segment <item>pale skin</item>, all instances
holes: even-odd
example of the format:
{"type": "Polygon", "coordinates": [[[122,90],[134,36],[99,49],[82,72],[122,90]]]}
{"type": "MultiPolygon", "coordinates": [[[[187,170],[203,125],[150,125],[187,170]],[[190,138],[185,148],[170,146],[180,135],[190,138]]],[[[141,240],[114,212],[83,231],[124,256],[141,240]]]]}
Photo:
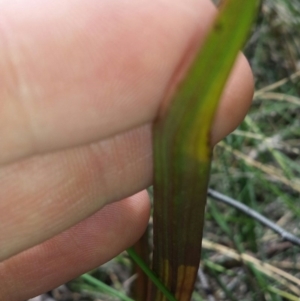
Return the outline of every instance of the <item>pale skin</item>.
{"type": "MultiPolygon", "coordinates": [[[[207,32],[216,12],[209,0],[88,0],[56,0],[50,1],[28,0],[0,0],[0,204],[0,300],[15,301],[28,299],[59,285],[109,260],[138,240],[147,225],[149,214],[149,199],[144,189],[152,183],[152,169],[151,126],[160,109],[165,107],[188,65],[207,32]]],[[[246,59],[240,55],[224,92],[212,131],[213,145],[232,131],[243,119],[251,102],[253,91],[253,78],[246,59]]]]}

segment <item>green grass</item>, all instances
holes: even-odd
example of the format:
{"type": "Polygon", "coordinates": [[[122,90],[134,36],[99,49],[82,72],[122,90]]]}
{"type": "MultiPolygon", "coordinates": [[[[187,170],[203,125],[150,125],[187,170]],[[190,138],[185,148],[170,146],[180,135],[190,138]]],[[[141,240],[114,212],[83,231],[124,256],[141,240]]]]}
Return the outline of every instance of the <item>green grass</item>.
{"type": "MultiPolygon", "coordinates": [[[[213,188],[244,203],[272,220],[294,234],[300,236],[300,77],[295,79],[266,92],[257,92],[251,109],[245,121],[215,149],[210,185],[213,188]]],[[[285,271],[289,275],[300,278],[300,252],[299,248],[283,242],[280,237],[254,220],[234,209],[209,199],[207,209],[204,237],[208,241],[218,243],[216,248],[204,247],[202,253],[202,268],[216,300],[230,300],[257,301],[270,300],[274,301],[299,300],[300,286],[287,277],[270,270],[269,266],[263,267],[245,259],[241,260],[228,256],[230,250],[242,254],[248,254],[257,259],[285,271]],[[227,251],[222,251],[220,245],[225,246],[227,251]]],[[[245,51],[254,71],[257,91],[295,73],[300,66],[300,2],[296,0],[265,0],[261,12],[245,51]]],[[[198,284],[192,300],[208,300],[208,296],[198,284]]],[[[77,280],[76,290],[91,291],[90,300],[94,300],[92,292],[95,288],[77,280]]],[[[128,258],[125,254],[110,263],[113,265],[128,264],[128,258]]]]}

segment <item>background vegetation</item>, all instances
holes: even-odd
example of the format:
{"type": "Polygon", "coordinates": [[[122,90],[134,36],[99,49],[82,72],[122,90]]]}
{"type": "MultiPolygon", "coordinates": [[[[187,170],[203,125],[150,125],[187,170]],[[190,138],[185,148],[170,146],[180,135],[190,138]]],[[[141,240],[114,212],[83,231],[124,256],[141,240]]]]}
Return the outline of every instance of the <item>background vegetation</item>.
{"type": "MultiPolygon", "coordinates": [[[[245,53],[251,64],[255,76],[256,92],[251,110],[242,125],[215,148],[210,187],[224,194],[234,198],[254,209],[295,235],[300,236],[300,71],[300,30],[300,0],[265,0],[249,41],[245,49],[245,53]]],[[[300,248],[282,240],[281,237],[243,213],[227,205],[208,198],[201,267],[193,300],[218,300],[269,301],[300,300],[300,248]]],[[[130,290],[136,277],[132,272],[132,264],[125,251],[113,260],[93,271],[90,279],[79,278],[40,297],[40,300],[74,301],[93,300],[103,301],[126,300],[125,297],[113,297],[101,286],[101,282],[126,295],[130,290]]]]}

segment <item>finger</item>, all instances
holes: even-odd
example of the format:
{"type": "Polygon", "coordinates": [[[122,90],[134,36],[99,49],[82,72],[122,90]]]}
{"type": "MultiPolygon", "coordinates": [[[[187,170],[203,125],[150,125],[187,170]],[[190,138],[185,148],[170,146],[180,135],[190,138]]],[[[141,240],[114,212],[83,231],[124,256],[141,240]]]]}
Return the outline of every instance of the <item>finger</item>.
{"type": "Polygon", "coordinates": [[[0,264],[0,277],[1,281],[0,292],[0,300],[13,301],[21,301],[37,295],[51,289],[76,277],[108,261],[125,249],[134,244],[143,233],[147,225],[149,217],[149,209],[150,205],[147,193],[145,191],[134,196],[117,203],[114,203],[105,207],[91,217],[80,223],[63,233],[40,245],[26,251],[1,263],[0,264]]]}
{"type": "Polygon", "coordinates": [[[0,163],[7,163],[15,159],[51,150],[74,146],[95,141],[152,121],[155,117],[161,102],[168,94],[176,79],[187,64],[201,43],[215,15],[216,11],[209,0],[196,1],[138,0],[127,1],[123,0],[85,1],[76,0],[43,2],[35,0],[24,2],[16,0],[5,0],[1,2],[0,46],[0,138],[0,163]]]}
{"type": "Polygon", "coordinates": [[[149,125],[91,145],[61,152],[28,159],[18,163],[0,168],[0,218],[1,222],[0,233],[0,261],[42,242],[67,229],[91,215],[109,202],[117,201],[138,192],[150,185],[151,181],[152,156],[151,151],[151,131],[149,125]]]}

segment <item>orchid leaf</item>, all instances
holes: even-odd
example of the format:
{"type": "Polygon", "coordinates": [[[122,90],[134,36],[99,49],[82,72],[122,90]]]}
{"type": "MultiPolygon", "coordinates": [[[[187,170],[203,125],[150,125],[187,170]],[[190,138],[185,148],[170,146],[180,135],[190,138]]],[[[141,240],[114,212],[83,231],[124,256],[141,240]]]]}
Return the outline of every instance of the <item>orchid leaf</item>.
{"type": "MultiPolygon", "coordinates": [[[[154,273],[178,301],[187,301],[191,299],[200,260],[204,215],[212,152],[210,137],[212,124],[221,95],[233,65],[239,52],[245,42],[257,11],[259,0],[226,0],[223,4],[217,17],[205,42],[201,47],[185,78],[178,88],[166,113],[159,116],[154,125],[154,241],[153,268],[154,273]]],[[[153,285],[148,296],[148,301],[164,301],[168,298],[153,285]]]]}

